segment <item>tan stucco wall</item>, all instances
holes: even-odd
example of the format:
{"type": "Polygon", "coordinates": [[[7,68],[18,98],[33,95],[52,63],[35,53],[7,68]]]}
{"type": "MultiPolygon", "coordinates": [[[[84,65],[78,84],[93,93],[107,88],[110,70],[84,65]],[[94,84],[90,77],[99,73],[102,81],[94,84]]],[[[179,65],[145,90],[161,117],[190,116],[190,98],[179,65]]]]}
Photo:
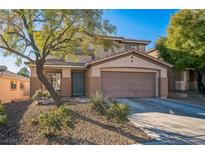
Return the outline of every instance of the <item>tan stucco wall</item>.
{"type": "Polygon", "coordinates": [[[108,51],[104,51],[104,48],[103,47],[99,47],[95,52],[95,58],[98,58],[96,59],[107,57],[117,53],[128,51],[131,49],[127,49],[127,46],[131,45],[135,45],[138,46],[138,51],[141,52],[145,52],[145,45],[141,44],[131,43],[119,43],[115,42],[115,45],[112,46],[112,48],[109,48],[108,51]]]}
{"type": "Polygon", "coordinates": [[[159,58],[159,52],[157,50],[147,53],[149,55],[155,58],[159,58]]]}
{"type": "MultiPolygon", "coordinates": [[[[50,72],[48,71],[56,72],[60,72],[62,74],[61,79],[61,88],[60,95],[63,96],[71,96],[71,69],[69,68],[60,68],[48,67],[44,67],[44,72],[50,72]]],[[[36,67],[33,66],[29,68],[31,68],[31,79],[30,77],[31,83],[31,91],[30,96],[32,96],[35,92],[35,91],[39,89],[43,89],[43,84],[38,80],[36,72],[36,67]]]]}
{"type": "Polygon", "coordinates": [[[168,79],[166,78],[159,78],[159,97],[166,98],[168,95],[168,79]]]}
{"type": "Polygon", "coordinates": [[[61,81],[62,85],[61,83],[61,96],[71,96],[71,78],[62,78],[61,81]]]}
{"type": "Polygon", "coordinates": [[[0,76],[0,100],[3,102],[17,99],[21,99],[28,98],[30,93],[30,82],[28,78],[28,80],[18,79],[19,78],[6,77],[0,76]],[[11,90],[11,86],[10,88],[11,81],[16,81],[17,83],[17,89],[15,90],[11,90]],[[20,89],[20,83],[23,82],[24,84],[24,89],[20,89]]]}
{"type": "Polygon", "coordinates": [[[115,46],[114,44],[112,48],[108,48],[108,51],[104,51],[104,47],[100,47],[96,50],[95,51],[95,58],[98,59],[102,58],[107,57],[116,53],[117,53],[125,51],[125,44],[121,44],[117,43],[116,44],[115,46]]]}
{"type": "Polygon", "coordinates": [[[169,90],[171,91],[175,90],[179,90],[184,91],[193,89],[192,88],[193,84],[192,80],[194,80],[190,78],[190,72],[188,71],[177,71],[170,69],[168,71],[168,77],[169,81],[168,82],[169,86],[169,90]]]}
{"type": "MultiPolygon", "coordinates": [[[[155,82],[156,88],[156,96],[165,97],[166,97],[168,93],[167,74],[167,68],[164,66],[163,68],[159,63],[159,65],[154,62],[149,62],[152,60],[147,60],[143,58],[139,57],[134,54],[133,55],[129,55],[119,58],[113,59],[113,60],[102,63],[91,65],[88,69],[88,71],[85,71],[85,92],[86,96],[88,96],[95,93],[97,90],[101,90],[101,71],[112,71],[143,72],[151,72],[156,73],[156,84],[155,82]]],[[[54,68],[60,70],[62,73],[61,95],[64,96],[71,96],[71,87],[72,89],[71,82],[71,68],[62,68],[58,67],[60,68],[54,68]]],[[[31,91],[32,95],[34,91],[42,87],[41,83],[38,82],[35,67],[32,67],[31,70],[32,77],[31,78],[31,91]]],[[[45,70],[50,70],[53,69],[48,67],[46,68],[45,66],[45,70]]]]}
{"type": "Polygon", "coordinates": [[[93,77],[91,73],[92,72],[90,68],[87,72],[86,70],[85,76],[86,74],[85,81],[85,95],[87,96],[91,96],[89,95],[95,94],[95,93],[98,89],[100,92],[101,88],[101,77],[93,77]]]}
{"type": "Polygon", "coordinates": [[[92,66],[91,72],[92,76],[100,76],[100,69],[104,68],[115,67],[115,68],[120,67],[118,68],[129,67],[142,68],[155,70],[159,70],[160,72],[160,77],[165,78],[167,77],[167,69],[155,64],[143,59],[138,57],[134,55],[129,55],[127,56],[104,63],[98,65],[92,66]]]}
{"type": "Polygon", "coordinates": [[[36,90],[42,89],[42,85],[40,81],[40,79],[39,81],[37,77],[30,77],[30,96],[33,96],[34,95],[36,90]]]}

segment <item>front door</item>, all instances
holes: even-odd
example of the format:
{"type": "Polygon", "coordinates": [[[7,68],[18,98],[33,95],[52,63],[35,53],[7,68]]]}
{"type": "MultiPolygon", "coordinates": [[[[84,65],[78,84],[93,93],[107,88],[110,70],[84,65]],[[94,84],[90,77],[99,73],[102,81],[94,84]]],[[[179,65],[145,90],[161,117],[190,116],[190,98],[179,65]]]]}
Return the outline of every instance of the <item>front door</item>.
{"type": "Polygon", "coordinates": [[[82,72],[73,72],[72,75],[72,96],[84,96],[84,73],[82,72]]]}

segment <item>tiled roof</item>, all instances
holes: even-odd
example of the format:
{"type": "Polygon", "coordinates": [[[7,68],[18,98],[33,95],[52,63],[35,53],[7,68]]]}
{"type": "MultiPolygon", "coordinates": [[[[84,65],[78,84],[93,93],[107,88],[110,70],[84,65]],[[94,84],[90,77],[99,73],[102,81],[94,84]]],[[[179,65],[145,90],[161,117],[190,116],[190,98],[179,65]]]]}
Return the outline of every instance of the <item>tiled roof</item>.
{"type": "MultiPolygon", "coordinates": [[[[151,41],[148,40],[138,39],[127,38],[119,36],[115,36],[103,35],[98,35],[98,36],[100,36],[106,38],[106,39],[119,40],[123,42],[129,42],[138,43],[149,44],[151,41]]],[[[97,36],[97,35],[98,34],[96,34],[91,32],[85,31],[87,33],[91,35],[96,36],[97,36]]]]}
{"type": "Polygon", "coordinates": [[[25,80],[29,80],[29,78],[19,75],[10,71],[6,71],[2,73],[0,73],[0,76],[5,76],[12,77],[18,79],[25,80]]]}
{"type": "Polygon", "coordinates": [[[130,53],[132,53],[132,52],[140,55],[153,60],[160,63],[170,67],[172,67],[172,65],[162,60],[158,59],[155,58],[151,56],[146,53],[143,53],[136,50],[130,50],[128,51],[121,51],[123,52],[114,53],[111,55],[101,58],[100,58],[93,60],[86,62],[88,63],[74,62],[66,62],[62,60],[56,59],[50,59],[46,60],[45,65],[58,65],[75,66],[83,66],[81,67],[85,66],[92,65],[90,64],[96,63],[100,61],[105,61],[103,60],[111,59],[111,58],[123,55],[130,53]]]}
{"type": "Polygon", "coordinates": [[[105,38],[115,40],[119,40],[123,42],[128,42],[139,43],[148,44],[152,41],[140,39],[135,39],[122,37],[112,36],[104,36],[105,38]]]}
{"type": "Polygon", "coordinates": [[[45,65],[62,65],[77,66],[84,66],[85,64],[86,63],[76,62],[66,62],[62,60],[58,59],[47,59],[45,63],[45,65]]]}
{"type": "Polygon", "coordinates": [[[158,50],[155,48],[151,48],[147,50],[146,53],[148,53],[158,50]]]}

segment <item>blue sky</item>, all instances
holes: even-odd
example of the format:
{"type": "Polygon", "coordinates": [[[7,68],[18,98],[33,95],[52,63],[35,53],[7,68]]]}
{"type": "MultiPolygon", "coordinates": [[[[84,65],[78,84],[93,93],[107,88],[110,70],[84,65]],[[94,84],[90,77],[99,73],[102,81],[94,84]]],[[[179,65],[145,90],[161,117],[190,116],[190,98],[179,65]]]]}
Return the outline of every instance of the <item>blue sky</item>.
{"type": "MultiPolygon", "coordinates": [[[[117,36],[121,36],[129,38],[150,40],[151,41],[150,45],[147,46],[147,49],[154,47],[154,44],[157,39],[161,36],[165,36],[166,34],[166,28],[168,25],[170,16],[174,14],[177,10],[145,10],[140,9],[136,10],[106,10],[104,14],[104,17],[108,19],[112,24],[116,25],[117,29],[117,36]]],[[[0,54],[0,65],[6,65],[10,71],[17,72],[18,72],[19,68],[19,67],[15,66],[15,58],[13,57],[4,57],[0,54]]]]}

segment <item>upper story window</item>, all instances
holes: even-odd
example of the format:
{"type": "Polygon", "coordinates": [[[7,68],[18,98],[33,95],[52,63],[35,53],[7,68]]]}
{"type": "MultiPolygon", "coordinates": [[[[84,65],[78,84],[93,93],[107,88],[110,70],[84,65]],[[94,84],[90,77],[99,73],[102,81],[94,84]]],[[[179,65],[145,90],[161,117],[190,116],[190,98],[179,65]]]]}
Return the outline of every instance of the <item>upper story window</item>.
{"type": "Polygon", "coordinates": [[[49,82],[53,87],[56,91],[62,90],[61,89],[61,73],[47,73],[47,77],[49,82]]]}
{"type": "Polygon", "coordinates": [[[89,48],[85,51],[83,51],[79,48],[76,48],[74,52],[75,55],[93,55],[94,53],[94,49],[89,48]]]}
{"type": "Polygon", "coordinates": [[[16,90],[17,88],[17,82],[15,81],[11,81],[10,86],[11,90],[16,90]]]}
{"type": "Polygon", "coordinates": [[[130,45],[130,49],[133,49],[138,50],[138,45],[130,45]]]}
{"type": "Polygon", "coordinates": [[[135,44],[131,44],[127,43],[126,45],[125,43],[125,48],[126,52],[128,50],[138,50],[139,48],[139,46],[135,44]]]}
{"type": "Polygon", "coordinates": [[[24,88],[24,82],[20,82],[20,89],[23,90],[24,88]]]}

